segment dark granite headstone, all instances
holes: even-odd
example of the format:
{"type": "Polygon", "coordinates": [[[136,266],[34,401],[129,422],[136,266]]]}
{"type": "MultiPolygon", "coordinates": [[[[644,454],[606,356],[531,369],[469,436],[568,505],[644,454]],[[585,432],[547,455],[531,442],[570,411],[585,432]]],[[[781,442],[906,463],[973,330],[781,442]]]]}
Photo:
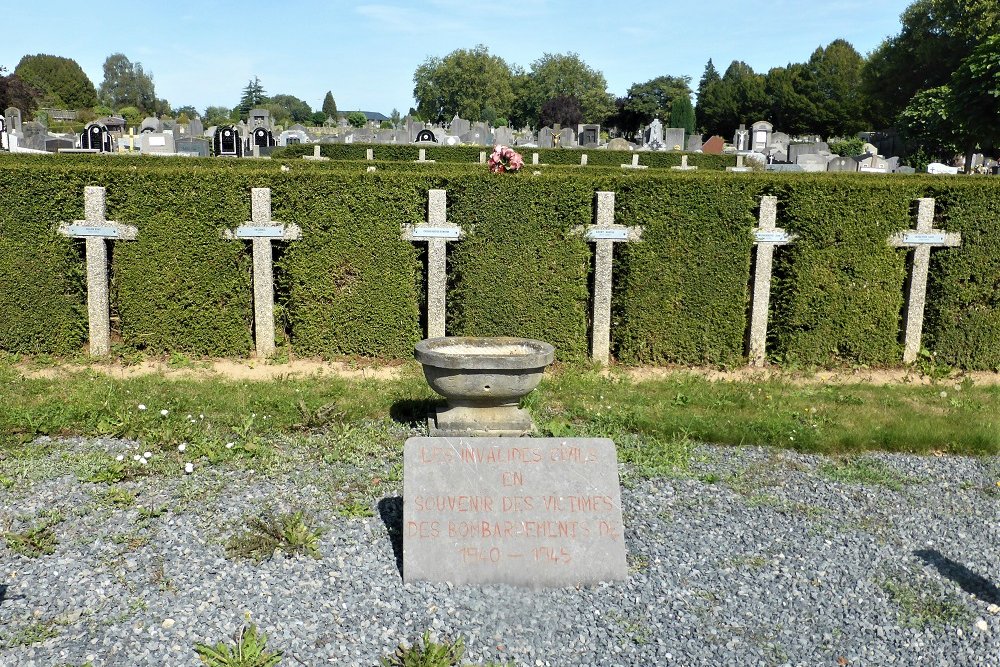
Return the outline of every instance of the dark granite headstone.
{"type": "Polygon", "coordinates": [[[427,581],[478,584],[501,583],[532,587],[561,587],[624,579],[627,574],[616,451],[612,440],[579,438],[436,438],[418,437],[407,440],[404,447],[403,575],[406,582],[427,581]]]}

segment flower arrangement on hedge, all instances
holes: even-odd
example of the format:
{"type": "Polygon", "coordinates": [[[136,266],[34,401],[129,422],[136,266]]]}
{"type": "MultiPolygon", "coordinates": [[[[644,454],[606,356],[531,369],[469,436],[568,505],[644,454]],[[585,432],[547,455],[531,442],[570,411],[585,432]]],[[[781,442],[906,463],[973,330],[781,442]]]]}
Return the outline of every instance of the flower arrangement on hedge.
{"type": "Polygon", "coordinates": [[[511,148],[506,146],[496,145],[493,152],[490,156],[487,163],[491,173],[506,173],[519,171],[524,165],[523,157],[511,148]]]}

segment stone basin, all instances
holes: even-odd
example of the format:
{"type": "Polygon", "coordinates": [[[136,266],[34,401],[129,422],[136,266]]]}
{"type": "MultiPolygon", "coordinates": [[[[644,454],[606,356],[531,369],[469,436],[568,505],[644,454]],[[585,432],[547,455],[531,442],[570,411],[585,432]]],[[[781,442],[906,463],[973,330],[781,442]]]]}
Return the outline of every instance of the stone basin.
{"type": "Polygon", "coordinates": [[[415,347],[414,356],[423,365],[424,375],[433,390],[447,399],[448,406],[437,410],[430,420],[431,436],[520,436],[533,432],[535,428],[529,414],[518,407],[519,400],[537,387],[544,373],[544,368],[554,360],[554,348],[550,344],[531,339],[507,337],[441,337],[420,341],[415,347]]]}

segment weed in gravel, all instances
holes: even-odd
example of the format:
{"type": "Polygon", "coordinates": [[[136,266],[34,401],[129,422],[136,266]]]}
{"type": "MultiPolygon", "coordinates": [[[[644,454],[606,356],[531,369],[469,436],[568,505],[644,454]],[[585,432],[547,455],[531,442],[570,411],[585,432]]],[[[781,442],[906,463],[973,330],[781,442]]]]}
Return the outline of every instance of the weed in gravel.
{"type": "Polygon", "coordinates": [[[919,588],[903,580],[890,579],[883,581],[882,587],[890,596],[899,609],[900,622],[907,627],[918,629],[929,627],[940,629],[946,626],[959,626],[971,623],[971,613],[967,608],[949,599],[940,585],[927,584],[926,588],[919,588]]]}
{"type": "Polygon", "coordinates": [[[421,641],[411,645],[400,644],[392,654],[384,657],[380,660],[381,667],[451,667],[460,665],[465,652],[464,641],[460,635],[452,642],[445,640],[438,642],[431,639],[430,632],[426,630],[421,641]]]}
{"type": "Polygon", "coordinates": [[[59,632],[54,628],[55,624],[51,621],[37,621],[8,635],[3,636],[0,640],[0,648],[12,648],[20,646],[30,646],[58,636],[59,632]]]}
{"type": "Polygon", "coordinates": [[[220,642],[214,646],[198,643],[194,646],[195,653],[199,656],[202,664],[208,667],[273,667],[279,664],[283,653],[279,651],[269,651],[266,646],[266,635],[258,631],[255,625],[241,627],[234,637],[234,645],[230,645],[220,642]]]}
{"type": "Polygon", "coordinates": [[[58,541],[52,526],[62,521],[62,516],[57,513],[51,512],[37,524],[28,526],[25,530],[18,532],[12,531],[9,527],[2,535],[9,549],[14,552],[30,558],[34,558],[54,553],[58,541]]]}
{"type": "Polygon", "coordinates": [[[226,546],[226,555],[231,558],[247,558],[259,563],[271,558],[275,550],[280,550],[286,553],[308,555],[316,559],[320,558],[319,541],[323,533],[303,511],[278,515],[266,514],[247,519],[242,532],[232,535],[226,546]]]}
{"type": "Polygon", "coordinates": [[[112,486],[94,495],[102,503],[112,507],[125,508],[132,506],[135,503],[136,495],[124,488],[112,486]]]}
{"type": "Polygon", "coordinates": [[[849,458],[838,461],[826,462],[819,467],[819,472],[830,480],[837,482],[855,484],[878,485],[884,486],[900,493],[908,485],[919,483],[919,479],[900,474],[888,467],[885,463],[873,458],[864,457],[862,458],[849,458]]]}

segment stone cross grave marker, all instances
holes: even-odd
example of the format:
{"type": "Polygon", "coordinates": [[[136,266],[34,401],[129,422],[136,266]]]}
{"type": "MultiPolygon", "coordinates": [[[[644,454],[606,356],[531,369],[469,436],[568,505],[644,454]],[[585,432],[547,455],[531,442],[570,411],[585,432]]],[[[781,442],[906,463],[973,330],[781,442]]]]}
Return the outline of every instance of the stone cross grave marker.
{"type": "Polygon", "coordinates": [[[777,198],[773,196],[764,196],[761,200],[758,228],[754,232],[754,242],[757,246],[753,286],[751,317],[750,322],[749,363],[753,366],[763,366],[766,356],[766,339],[772,270],[773,254],[776,246],[790,244],[796,236],[776,226],[777,198]]]}
{"type": "Polygon", "coordinates": [[[933,228],[933,221],[935,202],[934,198],[922,198],[918,200],[917,224],[916,230],[899,232],[890,237],[889,242],[893,247],[914,248],[914,253],[911,269],[906,311],[906,321],[904,333],[905,341],[903,362],[909,364],[915,361],[920,349],[931,247],[957,247],[961,245],[961,234],[954,232],[946,232],[933,228]]]}
{"type": "Polygon", "coordinates": [[[687,155],[681,155],[681,164],[678,166],[672,166],[670,170],[679,170],[683,171],[696,170],[699,168],[696,166],[689,166],[687,162],[687,155]]]}
{"type": "Polygon", "coordinates": [[[472,584],[503,583],[525,587],[570,586],[625,579],[627,572],[617,459],[614,443],[605,438],[413,437],[404,443],[403,522],[403,574],[405,582],[426,581],[472,584]]]}
{"type": "Polygon", "coordinates": [[[588,163],[588,156],[586,153],[582,153],[581,156],[580,161],[580,165],[585,167],[588,163]]]}
{"type": "Polygon", "coordinates": [[[426,149],[421,147],[418,151],[418,159],[414,162],[423,163],[432,163],[437,162],[434,160],[426,160],[426,149]]]}
{"type": "Polygon", "coordinates": [[[227,230],[224,234],[225,238],[248,240],[252,241],[253,259],[254,314],[254,330],[256,352],[259,358],[269,357],[275,352],[274,335],[274,298],[272,241],[287,241],[301,239],[301,229],[295,224],[285,224],[271,219],[271,188],[251,188],[252,220],[233,230],[227,230]]]}
{"type": "Polygon", "coordinates": [[[596,195],[597,200],[595,224],[584,227],[587,240],[596,243],[593,315],[592,346],[592,358],[601,363],[607,363],[610,355],[610,335],[613,243],[641,241],[642,227],[630,227],[614,223],[615,192],[598,191],[596,195]]]}
{"type": "Polygon", "coordinates": [[[402,239],[414,242],[426,242],[428,246],[427,261],[428,265],[427,294],[427,338],[445,337],[446,294],[447,284],[446,261],[446,242],[460,240],[463,234],[461,226],[446,221],[446,190],[428,190],[428,211],[427,222],[416,225],[404,225],[402,239]]]}
{"type": "Polygon", "coordinates": [[[622,164],[621,167],[627,169],[647,169],[648,166],[639,164],[639,154],[633,154],[632,159],[630,164],[622,164]]]}
{"type": "Polygon", "coordinates": [[[374,152],[373,148],[367,148],[366,151],[366,161],[373,161],[374,159],[374,152]]]}
{"type": "Polygon", "coordinates": [[[110,317],[109,310],[107,241],[127,241],[136,239],[138,231],[136,227],[106,220],[106,191],[104,187],[86,186],[85,191],[85,219],[60,224],[59,233],[72,238],[85,239],[87,274],[87,295],[90,356],[104,356],[110,352],[110,317]]]}
{"type": "Polygon", "coordinates": [[[744,164],[744,154],[737,154],[736,159],[736,167],[726,167],[726,172],[735,172],[739,173],[752,171],[752,169],[744,164]]]}
{"type": "Polygon", "coordinates": [[[479,163],[482,164],[486,164],[487,162],[487,153],[484,151],[480,151],[479,156],[479,163]]]}
{"type": "Polygon", "coordinates": [[[308,155],[303,156],[303,159],[309,160],[320,161],[327,161],[330,159],[321,155],[321,146],[317,144],[313,146],[313,155],[310,156],[308,155]]]}

